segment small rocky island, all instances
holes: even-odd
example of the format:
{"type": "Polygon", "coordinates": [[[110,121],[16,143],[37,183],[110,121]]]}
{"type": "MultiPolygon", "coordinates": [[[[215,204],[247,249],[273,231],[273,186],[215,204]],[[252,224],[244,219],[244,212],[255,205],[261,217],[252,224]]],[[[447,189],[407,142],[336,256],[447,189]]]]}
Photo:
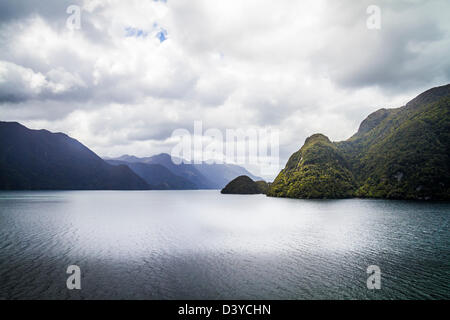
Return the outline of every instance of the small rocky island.
{"type": "Polygon", "coordinates": [[[222,194],[242,194],[246,195],[251,194],[266,194],[269,188],[268,182],[262,181],[254,181],[247,176],[243,175],[236,178],[227,184],[224,189],[220,190],[222,194]]]}

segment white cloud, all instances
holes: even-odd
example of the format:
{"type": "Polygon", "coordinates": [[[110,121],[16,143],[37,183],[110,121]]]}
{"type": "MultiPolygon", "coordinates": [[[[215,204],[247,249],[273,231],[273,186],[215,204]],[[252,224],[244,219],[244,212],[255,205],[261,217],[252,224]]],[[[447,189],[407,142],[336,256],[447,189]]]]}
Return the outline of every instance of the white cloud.
{"type": "Polygon", "coordinates": [[[10,62],[0,60],[0,101],[10,101],[15,102],[36,99],[44,96],[49,98],[66,93],[74,88],[87,86],[78,75],[69,73],[61,67],[51,70],[45,74],[33,71],[32,69],[23,67],[10,62]]]}

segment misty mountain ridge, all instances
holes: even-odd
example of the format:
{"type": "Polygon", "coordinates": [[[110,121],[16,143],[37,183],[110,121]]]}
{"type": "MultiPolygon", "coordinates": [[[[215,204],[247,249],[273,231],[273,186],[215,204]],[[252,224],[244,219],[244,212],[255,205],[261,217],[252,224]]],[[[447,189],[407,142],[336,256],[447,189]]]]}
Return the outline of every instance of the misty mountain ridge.
{"type": "Polygon", "coordinates": [[[144,158],[126,155],[115,159],[104,160],[78,141],[63,133],[53,133],[46,130],[32,130],[16,122],[0,122],[0,189],[7,190],[146,190],[150,189],[167,190],[221,189],[231,180],[243,174],[259,179],[244,168],[236,165],[220,164],[209,165],[205,163],[198,164],[182,163],[178,165],[173,163],[171,155],[161,154],[144,158]]]}
{"type": "Polygon", "coordinates": [[[132,155],[125,155],[115,158],[105,158],[108,163],[113,164],[126,164],[138,175],[144,179],[148,184],[158,189],[169,189],[162,186],[169,185],[174,189],[222,189],[229,182],[235,178],[242,175],[246,175],[255,180],[262,180],[261,178],[254,175],[243,167],[233,164],[220,164],[203,162],[196,164],[190,161],[173,157],[165,152],[154,156],[140,158],[132,155]],[[162,178],[155,169],[154,165],[160,165],[169,171],[173,175],[167,174],[162,178]],[[181,164],[176,164],[173,160],[176,162],[181,164]]]}

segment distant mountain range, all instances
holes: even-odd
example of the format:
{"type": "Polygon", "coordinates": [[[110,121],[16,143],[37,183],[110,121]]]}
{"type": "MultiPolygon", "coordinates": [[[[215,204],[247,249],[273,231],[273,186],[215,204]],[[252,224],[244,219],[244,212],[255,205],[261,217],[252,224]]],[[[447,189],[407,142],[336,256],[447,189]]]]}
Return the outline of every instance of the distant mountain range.
{"type": "Polygon", "coordinates": [[[145,158],[139,158],[132,156],[123,156],[116,159],[104,160],[78,141],[62,133],[52,133],[46,130],[31,130],[16,122],[0,122],[0,189],[5,190],[135,190],[161,189],[166,190],[197,189],[221,189],[230,181],[240,175],[247,175],[257,180],[261,180],[242,167],[236,165],[222,164],[197,164],[183,163],[179,165],[174,164],[169,154],[162,154],[145,158]]]}
{"type": "Polygon", "coordinates": [[[199,164],[195,164],[185,161],[180,164],[175,164],[172,160],[179,160],[177,163],[182,161],[164,153],[155,156],[140,158],[134,156],[126,155],[116,158],[106,160],[109,164],[118,165],[125,164],[138,175],[144,179],[152,188],[157,189],[221,189],[229,182],[235,178],[242,175],[246,175],[255,180],[263,180],[259,177],[255,176],[241,166],[230,164],[207,164],[205,161],[199,164]]]}
{"type": "Polygon", "coordinates": [[[450,85],[433,88],[423,93],[402,107],[394,109],[381,109],[368,116],[361,124],[358,132],[346,141],[332,142],[323,134],[316,134],[306,139],[301,149],[292,155],[269,189],[268,196],[298,198],[341,198],[354,197],[431,200],[450,200],[450,85]]]}

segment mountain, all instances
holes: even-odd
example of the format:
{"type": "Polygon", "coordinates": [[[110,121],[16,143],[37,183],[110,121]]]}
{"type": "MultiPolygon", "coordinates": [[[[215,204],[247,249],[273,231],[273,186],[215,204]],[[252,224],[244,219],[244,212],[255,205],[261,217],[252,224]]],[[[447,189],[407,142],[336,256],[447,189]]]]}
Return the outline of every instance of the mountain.
{"type": "Polygon", "coordinates": [[[355,196],[368,197],[403,199],[450,199],[450,85],[431,89],[421,94],[401,108],[385,110],[382,114],[376,113],[369,116],[366,120],[371,119],[368,123],[362,125],[356,134],[348,140],[337,144],[338,148],[347,154],[359,182],[359,188],[355,191],[355,196]]]}
{"type": "Polygon", "coordinates": [[[297,152],[291,156],[284,170],[282,170],[273,183],[268,193],[271,196],[283,196],[293,198],[321,198],[325,195],[330,198],[344,198],[352,196],[356,185],[355,180],[348,164],[343,155],[333,143],[325,136],[321,134],[316,134],[306,139],[304,146],[297,152]]]}
{"type": "Polygon", "coordinates": [[[450,85],[433,88],[421,94],[402,107],[394,109],[381,109],[368,116],[361,124],[357,133],[345,141],[331,143],[324,135],[315,135],[307,139],[304,146],[289,159],[285,169],[281,171],[269,190],[269,196],[304,198],[337,198],[351,196],[374,198],[434,200],[450,200],[450,85]],[[325,156],[312,157],[313,161],[303,158],[307,153],[325,156]]]}
{"type": "Polygon", "coordinates": [[[147,182],[153,189],[158,190],[176,190],[197,189],[196,185],[192,182],[180,176],[173,174],[170,170],[163,166],[159,164],[152,164],[137,162],[129,162],[117,160],[106,160],[109,164],[116,165],[126,165],[135,173],[147,182]]]}
{"type": "Polygon", "coordinates": [[[7,190],[32,190],[45,189],[82,190],[95,189],[126,190],[131,189],[136,190],[149,189],[148,184],[135,174],[126,166],[113,166],[108,164],[81,143],[62,133],[52,133],[46,130],[31,130],[16,122],[0,122],[0,189],[7,190]]]}
{"type": "Polygon", "coordinates": [[[260,180],[255,182],[258,187],[259,191],[263,194],[267,194],[269,190],[271,183],[267,183],[266,181],[260,180]]]}
{"type": "Polygon", "coordinates": [[[173,186],[168,189],[222,189],[228,182],[241,175],[246,175],[255,180],[261,180],[261,178],[254,176],[246,169],[237,165],[227,164],[210,164],[203,162],[199,164],[195,164],[179,159],[173,158],[168,154],[163,153],[153,156],[140,158],[129,155],[124,155],[118,158],[107,160],[111,164],[113,160],[128,164],[131,169],[145,180],[151,185],[155,185],[155,180],[159,181],[157,177],[153,177],[149,174],[145,175],[142,171],[137,170],[133,164],[140,163],[150,165],[160,165],[167,169],[178,179],[183,178],[183,184],[177,183],[167,175],[165,182],[173,186]],[[180,164],[173,163],[175,162],[179,162],[180,164]]]}
{"type": "Polygon", "coordinates": [[[163,153],[161,154],[145,158],[142,159],[144,163],[151,164],[158,164],[163,166],[170,170],[174,174],[178,176],[182,177],[190,181],[195,184],[196,188],[194,189],[215,189],[217,188],[216,184],[205,176],[192,164],[183,162],[180,159],[180,164],[176,164],[172,161],[172,157],[168,154],[163,153]]]}
{"type": "Polygon", "coordinates": [[[214,163],[210,164],[203,162],[204,163],[194,165],[197,170],[209,180],[214,182],[216,189],[220,189],[224,187],[228,183],[235,178],[239,176],[244,175],[248,176],[254,180],[262,180],[262,178],[256,176],[251,173],[243,167],[237,165],[231,164],[216,164],[214,163]]]}
{"type": "Polygon", "coordinates": [[[263,193],[262,190],[259,185],[255,182],[249,177],[244,175],[245,176],[240,176],[236,178],[227,184],[221,191],[222,194],[259,194],[263,193]]]}
{"type": "MultiPolygon", "coordinates": [[[[216,189],[216,184],[212,181],[211,181],[201,173],[197,169],[194,165],[188,163],[184,163],[176,164],[172,161],[172,157],[168,154],[163,153],[158,155],[147,157],[139,158],[134,156],[126,155],[121,156],[121,157],[108,160],[108,161],[115,160],[122,161],[122,163],[132,164],[141,163],[149,165],[158,165],[163,167],[171,172],[174,176],[183,178],[188,181],[192,186],[187,186],[183,189],[216,189]]],[[[158,178],[147,175],[145,179],[148,181],[151,181],[155,179],[158,180],[158,178]]],[[[176,189],[181,189],[177,187],[176,189]]]]}

